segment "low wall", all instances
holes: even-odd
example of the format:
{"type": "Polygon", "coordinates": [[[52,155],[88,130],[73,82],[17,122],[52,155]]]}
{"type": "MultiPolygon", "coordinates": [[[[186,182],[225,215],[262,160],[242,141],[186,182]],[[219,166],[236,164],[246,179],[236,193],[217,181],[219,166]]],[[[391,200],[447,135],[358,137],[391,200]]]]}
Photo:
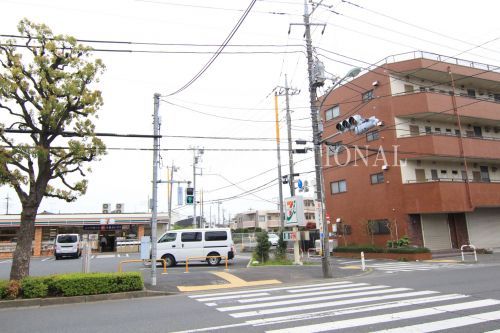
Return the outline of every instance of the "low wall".
{"type": "MultiPolygon", "coordinates": [[[[381,259],[404,260],[411,261],[432,260],[432,253],[365,253],[365,259],[381,259]]],[[[356,258],[360,259],[362,255],[358,252],[334,252],[333,255],[334,257],[343,258],[356,258]]]]}

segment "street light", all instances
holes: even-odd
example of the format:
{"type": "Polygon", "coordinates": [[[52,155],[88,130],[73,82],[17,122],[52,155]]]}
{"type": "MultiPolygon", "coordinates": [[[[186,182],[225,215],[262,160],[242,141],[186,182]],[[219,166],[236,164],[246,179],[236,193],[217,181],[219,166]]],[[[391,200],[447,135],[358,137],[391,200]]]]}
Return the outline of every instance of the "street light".
{"type": "Polygon", "coordinates": [[[334,85],[331,87],[326,95],[322,100],[319,107],[319,114],[321,114],[321,109],[324,103],[334,89],[338,87],[344,80],[350,78],[354,78],[359,75],[362,70],[362,69],[358,67],[353,67],[355,68],[350,69],[345,76],[337,81],[334,81],[334,85]]]}

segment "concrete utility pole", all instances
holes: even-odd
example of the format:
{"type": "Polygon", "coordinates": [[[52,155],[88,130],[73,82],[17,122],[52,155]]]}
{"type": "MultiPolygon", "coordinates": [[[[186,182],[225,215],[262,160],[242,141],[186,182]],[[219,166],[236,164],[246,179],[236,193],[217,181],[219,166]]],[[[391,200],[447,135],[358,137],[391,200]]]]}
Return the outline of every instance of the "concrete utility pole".
{"type": "Polygon", "coordinates": [[[315,85],[313,64],[314,64],[312,44],[311,33],[311,25],[326,26],[323,24],[318,24],[310,23],[310,17],[318,6],[323,2],[321,1],[317,4],[309,14],[307,0],[304,0],[304,21],[302,24],[298,23],[294,23],[290,24],[290,28],[293,25],[305,25],[305,35],[307,59],[308,69],[309,87],[310,103],[313,135],[314,149],[315,171],[316,190],[315,197],[316,202],[321,205],[320,210],[321,212],[320,221],[322,221],[322,268],[324,278],[332,278],[332,272],[329,260],[329,233],[328,226],[325,219],[325,211],[322,202],[323,202],[321,168],[321,139],[319,129],[318,108],[316,104],[317,100],[316,85],[315,85]]]}
{"type": "Polygon", "coordinates": [[[173,179],[175,170],[176,172],[179,169],[175,166],[173,160],[168,180],[168,198],[169,196],[168,203],[168,214],[169,220],[168,229],[166,230],[170,230],[172,222],[171,223],[172,217],[172,199],[173,187],[174,179],[173,179]]]}
{"type": "Polygon", "coordinates": [[[217,224],[220,225],[220,208],[221,202],[219,201],[217,202],[218,208],[218,213],[217,224]]]}
{"type": "Polygon", "coordinates": [[[8,194],[7,195],[5,199],[6,199],[6,215],[10,214],[9,213],[9,202],[10,198],[8,194]]]}
{"type": "Polygon", "coordinates": [[[285,88],[286,106],[286,115],[288,135],[288,139],[289,161],[289,170],[290,174],[289,176],[290,196],[295,196],[294,168],[293,155],[292,145],[291,124],[291,113],[289,99],[289,95],[297,95],[301,92],[296,89],[288,87],[287,75],[285,73],[285,85],[284,90],[285,88]]]}
{"type": "Polygon", "coordinates": [[[156,268],[157,246],[157,196],[158,174],[159,148],[160,144],[159,137],[159,131],[160,127],[159,114],[160,94],[156,93],[154,95],[154,107],[153,122],[154,132],[153,155],[153,164],[152,199],[152,207],[151,230],[151,285],[156,287],[156,268]]]}
{"type": "Polygon", "coordinates": [[[279,200],[280,222],[280,234],[284,229],[284,216],[283,199],[282,178],[281,167],[280,144],[279,120],[278,109],[278,95],[275,91],[275,119],[276,133],[277,151],[278,173],[279,200]]]}

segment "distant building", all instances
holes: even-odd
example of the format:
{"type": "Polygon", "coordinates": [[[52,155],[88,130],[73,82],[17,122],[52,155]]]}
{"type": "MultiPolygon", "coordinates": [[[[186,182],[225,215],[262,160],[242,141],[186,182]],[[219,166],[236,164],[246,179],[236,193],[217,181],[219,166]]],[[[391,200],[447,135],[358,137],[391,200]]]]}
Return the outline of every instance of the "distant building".
{"type": "MultiPolygon", "coordinates": [[[[234,229],[251,229],[260,228],[267,231],[278,231],[279,227],[280,227],[279,210],[249,210],[245,212],[237,213],[232,221],[231,228],[234,229]]],[[[304,211],[307,229],[316,229],[314,200],[308,198],[304,198],[304,211]]]]}
{"type": "Polygon", "coordinates": [[[498,67],[424,52],[413,52],[409,54],[388,57],[377,67],[332,91],[327,97],[321,110],[325,138],[337,132],[336,123],[358,113],[365,118],[376,116],[385,126],[375,128],[362,135],[346,132],[329,140],[332,145],[323,151],[323,178],[325,183],[326,208],[339,233],[339,244],[370,244],[385,245],[388,240],[408,235],[413,245],[422,245],[434,250],[457,248],[469,243],[481,248],[500,247],[500,72],[498,67]]]}

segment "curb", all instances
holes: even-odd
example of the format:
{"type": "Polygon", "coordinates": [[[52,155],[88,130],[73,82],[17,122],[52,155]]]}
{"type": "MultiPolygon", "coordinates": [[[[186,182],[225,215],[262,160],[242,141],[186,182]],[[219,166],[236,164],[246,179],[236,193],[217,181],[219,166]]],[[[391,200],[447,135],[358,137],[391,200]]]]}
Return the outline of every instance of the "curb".
{"type": "Polygon", "coordinates": [[[177,294],[172,292],[168,292],[145,290],[140,291],[126,292],[107,294],[89,295],[81,296],[59,297],[27,299],[9,300],[4,300],[0,301],[0,309],[27,307],[39,307],[55,305],[96,302],[100,301],[129,299],[149,297],[165,296],[177,294]]]}

